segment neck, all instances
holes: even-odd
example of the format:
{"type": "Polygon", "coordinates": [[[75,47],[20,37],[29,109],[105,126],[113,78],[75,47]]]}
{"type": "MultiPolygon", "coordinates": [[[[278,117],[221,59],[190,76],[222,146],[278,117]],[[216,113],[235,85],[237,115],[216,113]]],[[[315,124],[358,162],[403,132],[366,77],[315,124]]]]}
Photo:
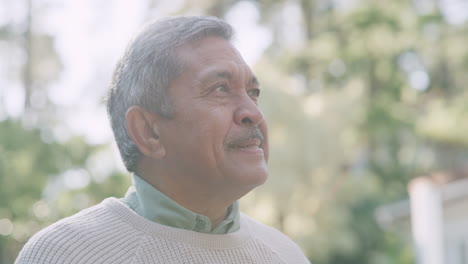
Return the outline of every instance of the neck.
{"type": "Polygon", "coordinates": [[[143,170],[138,175],[144,179],[148,183],[171,199],[178,203],[178,204],[191,211],[209,218],[213,229],[226,218],[228,208],[239,198],[237,197],[227,198],[229,197],[227,192],[219,192],[221,189],[201,183],[193,183],[186,180],[179,180],[173,177],[160,173],[145,173],[143,170]]]}
{"type": "Polygon", "coordinates": [[[224,201],[218,197],[214,197],[210,195],[203,195],[201,192],[199,193],[189,190],[181,190],[173,191],[166,189],[160,189],[156,186],[152,185],[163,193],[167,196],[185,208],[191,211],[201,215],[207,216],[210,220],[212,227],[216,227],[219,223],[225,219],[229,206],[236,201],[224,201]]]}

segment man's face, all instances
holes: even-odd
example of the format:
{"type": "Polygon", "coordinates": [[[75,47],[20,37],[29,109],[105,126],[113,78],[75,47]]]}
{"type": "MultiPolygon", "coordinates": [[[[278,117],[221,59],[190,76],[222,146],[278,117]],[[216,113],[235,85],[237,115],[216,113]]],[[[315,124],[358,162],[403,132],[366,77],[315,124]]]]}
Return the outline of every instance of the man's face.
{"type": "Polygon", "coordinates": [[[168,92],[175,109],[175,116],[171,119],[163,120],[160,126],[161,141],[166,151],[166,155],[163,162],[167,167],[176,180],[199,185],[200,187],[217,188],[221,191],[231,188],[235,192],[247,192],[264,182],[268,175],[266,162],[268,158],[267,126],[262,113],[258,107],[259,84],[252,72],[232,45],[221,37],[207,37],[179,48],[177,54],[183,66],[183,71],[170,85],[168,92]]]}

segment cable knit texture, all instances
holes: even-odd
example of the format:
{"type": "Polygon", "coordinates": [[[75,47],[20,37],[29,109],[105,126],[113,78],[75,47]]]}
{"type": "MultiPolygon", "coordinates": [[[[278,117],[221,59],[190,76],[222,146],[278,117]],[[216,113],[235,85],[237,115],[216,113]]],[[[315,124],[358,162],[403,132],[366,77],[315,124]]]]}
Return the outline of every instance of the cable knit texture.
{"type": "Polygon", "coordinates": [[[227,234],[207,234],[166,226],[149,221],[138,215],[116,198],[108,198],[101,203],[62,220],[44,229],[31,238],[21,251],[15,263],[20,264],[27,263],[44,264],[65,263],[69,264],[82,263],[208,263],[292,263],[296,264],[309,263],[297,245],[282,233],[258,222],[241,213],[241,226],[238,231],[227,234]]]}

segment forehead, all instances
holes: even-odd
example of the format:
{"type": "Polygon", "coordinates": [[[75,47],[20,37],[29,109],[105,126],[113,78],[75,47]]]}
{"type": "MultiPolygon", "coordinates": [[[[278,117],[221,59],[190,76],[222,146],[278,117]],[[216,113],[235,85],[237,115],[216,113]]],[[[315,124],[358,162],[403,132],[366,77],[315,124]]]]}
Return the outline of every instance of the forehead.
{"type": "Polygon", "coordinates": [[[183,71],[186,74],[196,75],[191,77],[204,78],[209,78],[219,76],[219,73],[228,73],[229,77],[236,76],[238,75],[248,77],[254,75],[237,50],[232,46],[230,42],[220,37],[212,37],[206,37],[182,46],[177,49],[177,56],[182,65],[183,71]]]}

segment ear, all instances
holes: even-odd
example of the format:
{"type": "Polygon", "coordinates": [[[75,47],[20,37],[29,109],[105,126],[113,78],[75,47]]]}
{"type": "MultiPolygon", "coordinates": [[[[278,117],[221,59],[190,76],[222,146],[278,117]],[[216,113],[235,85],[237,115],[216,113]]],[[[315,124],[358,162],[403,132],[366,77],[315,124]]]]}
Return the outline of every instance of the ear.
{"type": "Polygon", "coordinates": [[[146,156],[156,159],[160,159],[164,157],[166,153],[164,147],[161,142],[158,131],[156,114],[151,113],[146,111],[138,106],[133,106],[128,109],[126,116],[126,126],[128,134],[133,141],[142,153],[146,156]]]}

